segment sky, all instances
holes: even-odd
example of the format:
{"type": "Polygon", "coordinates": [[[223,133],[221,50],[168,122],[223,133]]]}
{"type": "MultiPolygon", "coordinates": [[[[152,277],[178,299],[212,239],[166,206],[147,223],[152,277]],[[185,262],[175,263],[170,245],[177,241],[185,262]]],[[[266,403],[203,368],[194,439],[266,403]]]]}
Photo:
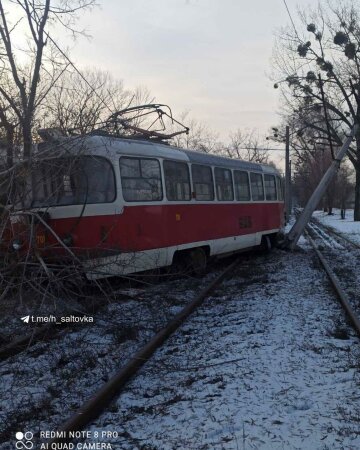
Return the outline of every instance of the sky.
{"type": "MultiPolygon", "coordinates": [[[[148,88],[159,103],[165,103],[172,107],[175,117],[187,110],[192,118],[205,123],[225,140],[230,132],[240,129],[257,129],[261,135],[266,135],[270,127],[278,124],[279,92],[273,88],[273,81],[269,79],[275,33],[281,26],[289,24],[289,18],[282,0],[101,0],[98,8],[81,15],[78,26],[85,29],[92,39],[80,38],[72,44],[71,57],[80,69],[95,67],[109,71],[114,78],[123,79],[126,88],[133,88],[140,85],[148,88]]],[[[288,7],[295,18],[297,6],[307,6],[308,0],[287,0],[288,7]]],[[[69,41],[64,37],[63,42],[68,45],[69,41]]]]}

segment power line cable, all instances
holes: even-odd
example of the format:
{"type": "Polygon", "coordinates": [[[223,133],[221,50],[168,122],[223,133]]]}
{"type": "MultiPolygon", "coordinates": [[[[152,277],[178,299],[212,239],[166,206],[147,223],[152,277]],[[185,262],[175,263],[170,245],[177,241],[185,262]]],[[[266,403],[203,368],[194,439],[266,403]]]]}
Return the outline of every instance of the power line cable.
{"type": "Polygon", "coordinates": [[[69,58],[66,54],[59,46],[51,37],[47,32],[44,32],[47,36],[49,40],[53,43],[58,50],[68,62],[74,69],[83,80],[90,88],[92,91],[99,99],[108,110],[113,114],[114,112],[108,105],[104,100],[96,91],[93,87],[88,81],[85,77],[75,65],[69,58]]]}
{"type": "Polygon", "coordinates": [[[287,11],[289,17],[293,27],[296,35],[299,40],[300,40],[293,20],[289,9],[287,5],[286,0],[283,0],[283,2],[287,11]]]}
{"type": "Polygon", "coordinates": [[[235,151],[236,150],[240,150],[261,151],[285,151],[285,149],[281,148],[264,148],[258,147],[254,148],[250,147],[236,147],[235,151]]]}

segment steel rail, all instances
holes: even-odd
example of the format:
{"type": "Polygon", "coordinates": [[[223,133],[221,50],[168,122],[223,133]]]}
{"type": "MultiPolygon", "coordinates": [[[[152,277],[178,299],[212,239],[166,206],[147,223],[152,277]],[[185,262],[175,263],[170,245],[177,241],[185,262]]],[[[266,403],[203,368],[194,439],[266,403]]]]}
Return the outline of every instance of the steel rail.
{"type": "Polygon", "coordinates": [[[312,220],[315,224],[321,228],[322,227],[331,234],[332,234],[344,240],[354,247],[358,249],[360,249],[360,244],[357,243],[353,241],[339,232],[334,229],[330,226],[324,224],[314,218],[312,218],[312,220]]]}
{"type": "Polygon", "coordinates": [[[85,403],[79,408],[77,412],[58,428],[57,432],[67,437],[56,439],[50,442],[49,447],[53,444],[62,442],[69,442],[73,440],[68,437],[69,432],[82,430],[86,425],[98,417],[114,398],[118,395],[128,382],[149,359],[154,353],[185,321],[204,301],[211,293],[234,268],[239,263],[237,258],[199,294],[187,305],[170,321],[166,327],[162,329],[144,346],[101,388],[85,403]]]}
{"type": "Polygon", "coordinates": [[[352,307],[346,294],[340,285],[339,281],[337,277],[333,272],[322,254],[317,247],[315,243],[307,231],[304,231],[309,241],[316,253],[323,267],[326,272],[337,295],[343,307],[348,315],[353,326],[360,336],[360,321],[352,307]]]}

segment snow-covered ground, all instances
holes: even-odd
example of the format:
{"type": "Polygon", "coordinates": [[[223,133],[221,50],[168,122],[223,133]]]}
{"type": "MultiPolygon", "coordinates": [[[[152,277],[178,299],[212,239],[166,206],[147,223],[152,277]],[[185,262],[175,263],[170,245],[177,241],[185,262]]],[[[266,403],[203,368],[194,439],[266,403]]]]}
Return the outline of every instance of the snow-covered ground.
{"type": "MultiPolygon", "coordinates": [[[[104,414],[89,427],[89,431],[116,431],[120,435],[115,439],[101,439],[116,450],[139,449],[148,450],[265,449],[360,449],[360,406],[359,402],[360,368],[359,340],[350,327],[310,247],[302,238],[299,251],[292,253],[276,250],[267,255],[242,256],[234,273],[169,340],[144,367],[104,414]]],[[[119,368],[124,364],[131,354],[188,301],[215,274],[209,274],[201,284],[190,279],[177,280],[145,290],[134,291],[128,300],[112,304],[97,313],[94,325],[76,328],[52,341],[37,344],[25,353],[0,363],[0,450],[15,449],[15,432],[30,430],[38,437],[40,431],[54,430],[92,393],[119,368]]],[[[339,260],[339,270],[345,266],[343,260],[339,260]]],[[[335,223],[338,216],[330,216],[335,223]]]]}
{"type": "Polygon", "coordinates": [[[332,227],[335,230],[346,235],[355,242],[360,244],[360,222],[353,222],[353,210],[346,210],[346,215],[345,219],[341,219],[340,213],[340,209],[333,209],[333,215],[329,215],[322,211],[315,211],[312,216],[325,225],[332,227]]]}
{"type": "Polygon", "coordinates": [[[147,365],[116,402],[115,411],[106,413],[93,425],[94,429],[119,429],[124,439],[118,443],[121,449],[145,448],[154,449],[309,449],[360,448],[358,390],[359,384],[358,339],[347,326],[342,310],[327,287],[324,275],[313,266],[312,256],[302,252],[294,255],[278,251],[271,256],[257,261],[265,278],[243,287],[241,278],[235,277],[224,284],[217,294],[206,303],[147,365]]]}
{"type": "MultiPolygon", "coordinates": [[[[21,430],[30,430],[37,437],[40,431],[55,429],[73,411],[104,383],[115,370],[125,364],[137,349],[146,343],[155,332],[162,327],[202,288],[218,273],[219,267],[216,266],[214,272],[200,280],[188,278],[166,282],[143,289],[120,289],[117,301],[110,302],[108,306],[95,314],[94,323],[86,325],[77,324],[66,330],[61,330],[55,339],[40,341],[22,353],[0,363],[0,449],[5,450],[15,447],[14,433],[21,430]]],[[[8,336],[17,320],[19,328],[23,331],[24,325],[20,319],[24,314],[24,304],[16,304],[10,317],[2,317],[2,333],[8,336]]],[[[26,314],[33,314],[30,305],[26,305],[26,314]]],[[[6,313],[11,314],[8,302],[6,313]]],[[[35,314],[39,314],[39,309],[35,306],[35,314]]],[[[32,325],[28,323],[28,330],[32,330],[32,325]]]]}

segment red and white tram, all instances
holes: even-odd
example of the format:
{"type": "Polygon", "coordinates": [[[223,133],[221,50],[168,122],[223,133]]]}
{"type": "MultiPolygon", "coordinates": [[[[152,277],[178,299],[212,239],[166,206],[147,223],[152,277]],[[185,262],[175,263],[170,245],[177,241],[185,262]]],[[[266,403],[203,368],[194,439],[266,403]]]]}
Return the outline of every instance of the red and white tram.
{"type": "MultiPolygon", "coordinates": [[[[185,257],[202,266],[206,257],[217,256],[260,245],[264,240],[273,241],[283,224],[283,198],[280,176],[273,167],[177,148],[153,141],[97,135],[83,137],[66,138],[55,146],[63,149],[58,156],[39,160],[32,172],[31,191],[27,199],[27,210],[42,218],[40,222],[34,219],[33,244],[44,256],[53,257],[69,248],[81,260],[89,279],[133,273],[172,265],[175,260],[185,257]]],[[[23,236],[14,236],[19,248],[23,236]]],[[[20,216],[13,215],[13,231],[15,226],[20,216]]],[[[44,143],[45,148],[55,143],[44,143]]]]}

